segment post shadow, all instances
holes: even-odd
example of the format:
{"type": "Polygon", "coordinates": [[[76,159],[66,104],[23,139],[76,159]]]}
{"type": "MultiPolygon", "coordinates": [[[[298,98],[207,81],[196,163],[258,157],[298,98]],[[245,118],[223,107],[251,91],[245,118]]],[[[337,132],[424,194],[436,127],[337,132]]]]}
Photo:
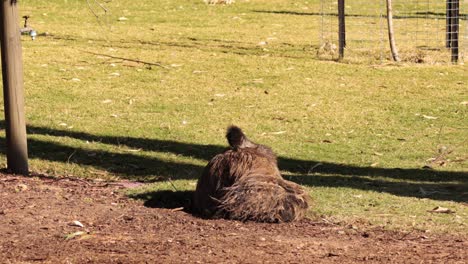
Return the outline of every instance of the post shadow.
{"type": "MultiPolygon", "coordinates": [[[[468,184],[468,173],[464,172],[454,172],[425,169],[382,168],[374,167],[361,167],[344,164],[332,163],[313,160],[304,160],[279,157],[278,161],[280,169],[291,173],[300,174],[307,173],[310,168],[315,168],[313,172],[329,174],[336,174],[354,176],[385,177],[402,180],[418,180],[434,182],[453,181],[460,181],[468,184]]],[[[147,151],[151,151],[175,154],[208,161],[217,154],[223,152],[227,147],[215,145],[205,145],[190,143],[186,143],[168,140],[100,135],[95,135],[83,132],[79,132],[64,130],[60,130],[43,127],[28,125],[27,128],[28,134],[34,134],[49,135],[59,137],[68,137],[84,141],[105,143],[104,144],[125,146],[132,149],[141,149],[147,151]]],[[[4,125],[0,122],[0,128],[4,125]]]]}
{"type": "MultiPolygon", "coordinates": [[[[427,198],[442,200],[449,200],[467,202],[468,172],[457,172],[421,169],[361,167],[315,160],[302,160],[283,157],[279,157],[278,162],[281,170],[292,176],[286,178],[301,184],[314,187],[343,187],[389,193],[400,196],[415,197],[426,197],[424,190],[433,193],[427,198]]],[[[71,147],[63,144],[29,138],[30,157],[57,162],[67,162],[83,166],[90,166],[119,175],[119,177],[134,180],[149,181],[173,179],[197,179],[205,166],[179,162],[168,161],[131,152],[127,153],[118,153],[99,149],[95,149],[71,147]]],[[[215,155],[224,151],[226,147],[214,145],[205,145],[167,140],[103,135],[94,135],[89,133],[54,129],[39,126],[27,125],[28,134],[49,135],[55,137],[68,137],[83,141],[96,142],[111,145],[120,146],[147,151],[169,153],[208,161],[215,155]]],[[[169,195],[166,193],[155,193],[153,195],[169,195]]],[[[0,139],[0,144],[5,145],[4,139],[0,139]]],[[[4,123],[0,121],[0,128],[4,128],[4,123]]],[[[187,193],[175,194],[184,197],[187,193]]]]}

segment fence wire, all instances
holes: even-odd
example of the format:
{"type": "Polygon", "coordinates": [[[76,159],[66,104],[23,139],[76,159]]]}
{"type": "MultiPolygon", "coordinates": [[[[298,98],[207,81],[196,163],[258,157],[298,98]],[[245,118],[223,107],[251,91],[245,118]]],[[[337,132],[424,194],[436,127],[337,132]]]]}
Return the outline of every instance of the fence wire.
{"type": "MultiPolygon", "coordinates": [[[[428,63],[440,63],[457,62],[462,63],[466,61],[468,49],[468,17],[466,13],[468,8],[468,0],[392,0],[394,36],[397,49],[403,62],[428,63]]],[[[387,0],[345,0],[345,19],[346,39],[343,59],[350,61],[375,63],[388,61],[392,59],[389,43],[386,8],[387,0]]],[[[338,35],[339,31],[338,18],[338,0],[321,0],[320,40],[321,44],[318,53],[319,57],[323,59],[339,59],[338,35]]]]}

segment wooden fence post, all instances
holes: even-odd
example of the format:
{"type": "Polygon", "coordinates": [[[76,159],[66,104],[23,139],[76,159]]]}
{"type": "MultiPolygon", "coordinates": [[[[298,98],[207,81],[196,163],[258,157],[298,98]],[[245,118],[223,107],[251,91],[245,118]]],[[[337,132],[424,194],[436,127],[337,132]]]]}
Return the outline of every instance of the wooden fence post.
{"type": "Polygon", "coordinates": [[[346,36],[345,17],[345,1],[343,0],[338,0],[338,12],[339,32],[339,37],[338,35],[339,41],[339,59],[343,59],[344,55],[344,49],[346,46],[346,36]]]}
{"type": "Polygon", "coordinates": [[[18,11],[16,0],[1,0],[0,11],[0,31],[2,67],[5,115],[7,156],[7,167],[12,173],[28,175],[28,163],[26,129],[24,107],[23,75],[22,56],[18,11]]]}
{"type": "Polygon", "coordinates": [[[393,60],[399,62],[400,60],[398,50],[396,46],[394,34],[393,23],[393,15],[392,0],[386,0],[387,6],[387,17],[388,31],[390,47],[393,60]]]}

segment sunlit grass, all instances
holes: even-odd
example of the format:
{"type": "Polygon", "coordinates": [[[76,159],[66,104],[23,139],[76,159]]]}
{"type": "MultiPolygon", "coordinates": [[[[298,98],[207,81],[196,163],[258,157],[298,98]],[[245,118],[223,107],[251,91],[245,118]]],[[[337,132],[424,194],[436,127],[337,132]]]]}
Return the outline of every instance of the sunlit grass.
{"type": "Polygon", "coordinates": [[[271,1],[240,1],[230,6],[207,6],[201,1],[112,1],[105,4],[111,12],[95,18],[87,8],[85,1],[57,1],[20,1],[21,13],[31,15],[30,24],[41,33],[49,32],[33,41],[23,36],[26,107],[29,138],[30,167],[33,172],[62,176],[111,179],[129,179],[149,182],[164,180],[137,192],[142,198],[162,190],[191,191],[207,160],[227,146],[224,136],[227,125],[238,124],[255,141],[271,146],[281,158],[279,164],[286,177],[307,187],[314,201],[310,216],[351,223],[361,221],[396,229],[419,229],[437,232],[466,232],[467,203],[467,82],[466,67],[462,65],[370,65],[363,63],[318,61],[318,17],[255,12],[255,10],[283,10],[298,11],[317,8],[319,2],[271,1]],[[437,206],[450,208],[456,214],[436,214],[427,212],[437,206]]]}

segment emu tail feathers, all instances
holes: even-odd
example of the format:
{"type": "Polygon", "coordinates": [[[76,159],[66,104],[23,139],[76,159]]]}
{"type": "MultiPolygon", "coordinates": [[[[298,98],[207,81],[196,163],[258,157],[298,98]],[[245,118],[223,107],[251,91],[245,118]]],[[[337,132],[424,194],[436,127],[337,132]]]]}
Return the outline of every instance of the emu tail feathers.
{"type": "Polygon", "coordinates": [[[225,188],[225,194],[220,198],[217,215],[221,217],[244,221],[249,220],[263,222],[288,222],[300,219],[304,216],[309,204],[309,197],[305,191],[297,184],[281,179],[268,177],[260,175],[256,175],[242,178],[230,187],[225,188]]]}

